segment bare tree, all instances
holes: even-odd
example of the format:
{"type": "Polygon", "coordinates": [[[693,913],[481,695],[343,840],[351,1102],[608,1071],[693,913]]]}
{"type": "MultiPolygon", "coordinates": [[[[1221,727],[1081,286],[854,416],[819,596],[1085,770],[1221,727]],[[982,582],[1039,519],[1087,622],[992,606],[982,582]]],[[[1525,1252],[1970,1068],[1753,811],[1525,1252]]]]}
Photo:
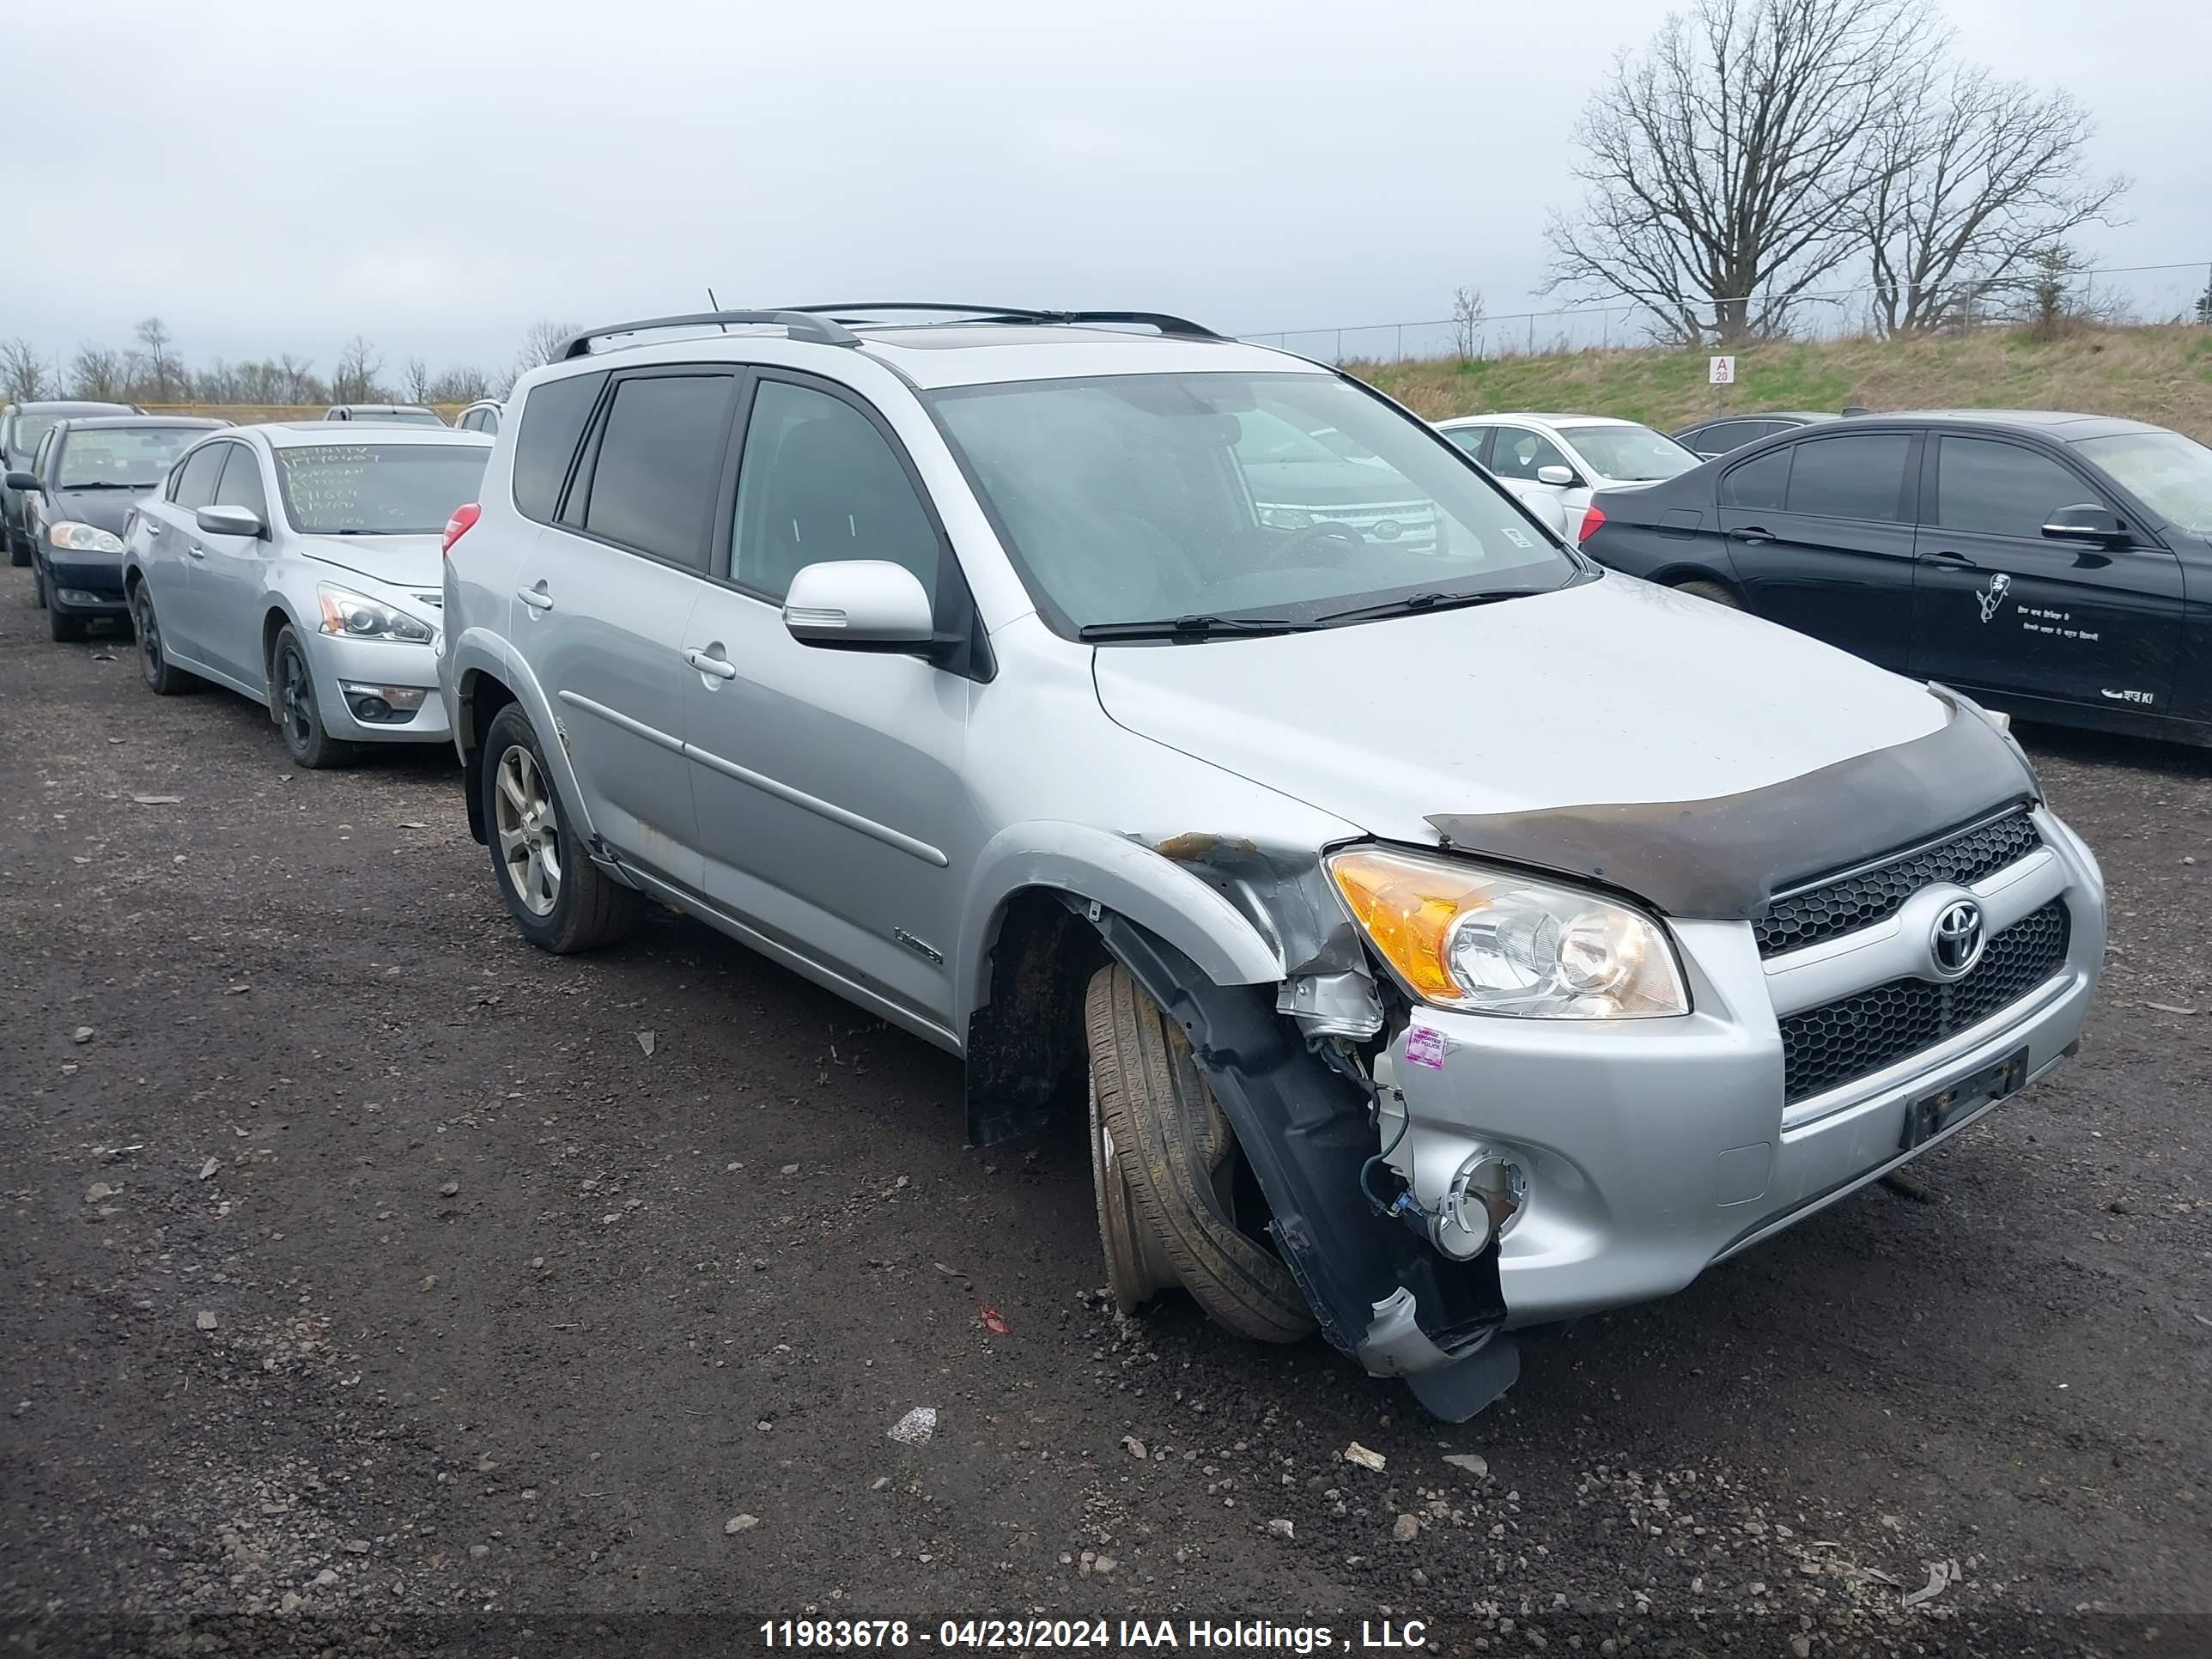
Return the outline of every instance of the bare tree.
{"type": "Polygon", "coordinates": [[[69,375],[70,392],[73,398],[97,401],[121,401],[126,388],[123,356],[106,346],[81,345],[71,359],[69,375]]]}
{"type": "Polygon", "coordinates": [[[56,384],[48,379],[48,364],[31,342],[20,337],[0,343],[0,385],[3,385],[8,399],[14,402],[29,402],[52,395],[56,384]]]}
{"type": "Polygon", "coordinates": [[[283,376],[284,402],[295,403],[319,401],[311,374],[312,360],[298,357],[288,352],[281,355],[276,362],[283,376]]]}
{"type": "Polygon", "coordinates": [[[1967,319],[1984,296],[2003,291],[2039,253],[2089,223],[2112,223],[2114,207],[2130,183],[2124,176],[2087,177],[2084,150],[2094,127],[2086,110],[2065,90],[2043,94],[1971,64],[1939,70],[1931,66],[1912,78],[1869,130],[1871,184],[1860,205],[1860,222],[1870,255],[1876,322],[1887,333],[1924,330],[1967,319]]]}
{"type": "Polygon", "coordinates": [[[382,370],[382,361],[372,342],[357,333],[343,350],[331,380],[332,401],[339,403],[364,403],[376,401],[376,377],[382,370]]]}
{"type": "Polygon", "coordinates": [[[568,340],[580,331],[580,325],[543,318],[532,323],[526,331],[512,371],[501,389],[502,395],[512,389],[514,380],[532,369],[556,360],[568,340]]]}
{"type": "Polygon", "coordinates": [[[492,396],[492,378],[481,368],[471,364],[448,368],[429,384],[428,401],[465,404],[492,396]]]}
{"type": "Polygon", "coordinates": [[[1671,15],[1640,53],[1622,52],[1586,106],[1576,130],[1583,201],[1572,214],[1555,214],[1547,231],[1553,252],[1546,289],[1574,289],[1620,295],[1648,312],[1662,334],[1682,341],[1735,340],[1779,331],[1794,307],[1863,245],[1854,231],[1858,206],[1874,184],[1865,135],[1940,42],[1920,0],[1694,0],[1688,13],[1671,15]]]}
{"type": "Polygon", "coordinates": [[[430,388],[431,378],[425,361],[420,356],[410,356],[405,365],[405,386],[408,400],[415,404],[428,404],[430,400],[430,388]]]}
{"type": "Polygon", "coordinates": [[[1452,313],[1452,325],[1456,357],[1463,363],[1474,358],[1479,332],[1487,314],[1480,289],[1462,286],[1455,290],[1452,313]]]}
{"type": "Polygon", "coordinates": [[[159,316],[148,316],[138,324],[134,333],[139,343],[138,356],[152,402],[171,402],[181,368],[174,349],[173,338],[159,316]]]}

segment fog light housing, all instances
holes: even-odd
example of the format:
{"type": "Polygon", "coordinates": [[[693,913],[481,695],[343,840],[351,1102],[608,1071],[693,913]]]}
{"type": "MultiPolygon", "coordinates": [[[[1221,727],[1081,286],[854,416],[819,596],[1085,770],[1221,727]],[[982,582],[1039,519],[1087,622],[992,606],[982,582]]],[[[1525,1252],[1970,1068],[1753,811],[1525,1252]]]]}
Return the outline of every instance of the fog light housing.
{"type": "Polygon", "coordinates": [[[105,595],[89,591],[64,587],[55,589],[54,597],[64,604],[78,605],[97,605],[114,602],[114,596],[105,595]]]}
{"type": "Polygon", "coordinates": [[[370,724],[402,723],[412,719],[428,695],[428,688],[341,682],[339,686],[356,720],[370,724]]]}
{"type": "Polygon", "coordinates": [[[1528,1188],[1526,1172],[1517,1162],[1495,1152],[1480,1151],[1468,1158],[1455,1172],[1430,1229],[1431,1241],[1442,1253],[1461,1260],[1472,1259],[1511,1231],[1526,1207],[1528,1188]]]}

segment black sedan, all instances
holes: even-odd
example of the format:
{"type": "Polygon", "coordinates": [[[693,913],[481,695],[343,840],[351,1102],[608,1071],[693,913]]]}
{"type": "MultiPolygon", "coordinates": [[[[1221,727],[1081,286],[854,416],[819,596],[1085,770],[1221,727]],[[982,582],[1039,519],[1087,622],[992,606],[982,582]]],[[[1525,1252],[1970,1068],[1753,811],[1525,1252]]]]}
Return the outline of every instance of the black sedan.
{"type": "Polygon", "coordinates": [[[2212,450],[2183,435],[2142,422],[2057,412],[1962,411],[1865,416],[1770,437],[1655,486],[1600,494],[1583,526],[1583,549],[1606,565],[1753,611],[1901,672],[1953,685],[2022,717],[2212,744],[2212,450]]]}
{"type": "Polygon", "coordinates": [[[127,416],[64,418],[44,434],[34,454],[33,470],[10,469],[4,482],[24,501],[24,537],[31,548],[35,598],[48,611],[50,632],[57,641],[82,638],[87,622],[97,617],[127,617],[122,580],[125,526],[133,504],[157,484],[184,448],[226,421],[179,416],[127,416]]]}
{"type": "MultiPolygon", "coordinates": [[[[1705,459],[1712,459],[1765,438],[1838,418],[1835,414],[1799,410],[1759,412],[1718,416],[1680,428],[1670,434],[1677,442],[1705,459]]],[[[1864,415],[1866,410],[1849,406],[1841,411],[1844,416],[1864,415]]]]}
{"type": "MultiPolygon", "coordinates": [[[[45,400],[0,405],[0,460],[9,471],[29,471],[40,441],[57,422],[75,416],[137,413],[134,404],[81,400],[45,400]]],[[[10,564],[19,567],[31,563],[31,544],[25,518],[25,503],[22,494],[0,479],[0,542],[5,542],[10,564]]]]}

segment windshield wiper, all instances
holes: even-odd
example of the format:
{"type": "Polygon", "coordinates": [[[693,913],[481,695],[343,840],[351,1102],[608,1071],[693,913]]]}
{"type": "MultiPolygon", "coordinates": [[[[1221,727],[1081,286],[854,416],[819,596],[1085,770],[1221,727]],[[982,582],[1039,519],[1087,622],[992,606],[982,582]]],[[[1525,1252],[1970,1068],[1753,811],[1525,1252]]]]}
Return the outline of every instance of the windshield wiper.
{"type": "Polygon", "coordinates": [[[63,493],[73,493],[83,491],[123,489],[148,489],[153,487],[151,483],[139,483],[102,480],[77,483],[62,483],[57,487],[63,493]]]}
{"type": "Polygon", "coordinates": [[[1077,637],[1085,641],[1188,637],[1195,639],[1218,636],[1267,635],[1311,630],[1322,625],[1317,622],[1264,617],[1254,618],[1194,615],[1177,618],[1097,623],[1079,627],[1077,637]]]}
{"type": "Polygon", "coordinates": [[[1552,587],[1483,590],[1469,592],[1420,592],[1399,599],[1325,614],[1317,620],[1320,625],[1331,625],[1419,612],[1475,606],[1558,591],[1552,587]]]}

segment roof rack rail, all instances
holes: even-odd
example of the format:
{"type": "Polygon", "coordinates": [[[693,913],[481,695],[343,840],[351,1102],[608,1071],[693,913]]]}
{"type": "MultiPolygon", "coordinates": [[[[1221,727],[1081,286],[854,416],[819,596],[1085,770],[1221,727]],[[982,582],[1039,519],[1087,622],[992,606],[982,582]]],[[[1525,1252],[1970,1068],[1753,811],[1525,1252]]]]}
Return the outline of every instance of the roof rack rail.
{"type": "Polygon", "coordinates": [[[654,330],[737,324],[782,325],[793,338],[838,346],[859,345],[858,337],[830,319],[811,314],[803,309],[788,308],[772,311],[716,311],[635,320],[588,330],[569,338],[558,352],[558,361],[591,356],[592,342],[619,335],[654,330]]]}
{"type": "Polygon", "coordinates": [[[1172,314],[1146,311],[1081,310],[1052,310],[1018,307],[925,302],[893,301],[809,305],[785,307],[789,311],[848,319],[854,313],[964,313],[969,320],[985,322],[1030,322],[1056,325],[1115,323],[1150,325],[1164,335],[1204,339],[1221,339],[1224,337],[1200,324],[1172,314]]]}

